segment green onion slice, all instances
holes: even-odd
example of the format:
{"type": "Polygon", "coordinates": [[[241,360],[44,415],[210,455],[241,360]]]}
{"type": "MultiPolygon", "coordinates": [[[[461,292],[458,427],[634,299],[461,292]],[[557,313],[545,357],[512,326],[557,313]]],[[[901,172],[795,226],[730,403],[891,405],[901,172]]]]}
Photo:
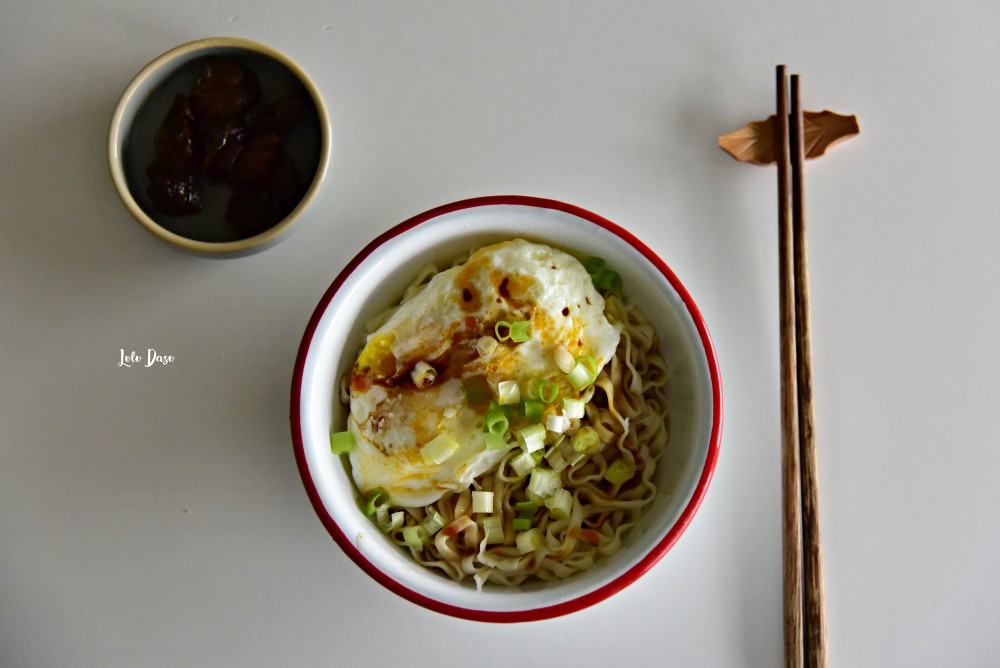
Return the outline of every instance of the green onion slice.
{"type": "Polygon", "coordinates": [[[523,446],[526,453],[531,453],[543,449],[545,444],[544,441],[546,433],[545,427],[539,423],[535,423],[518,431],[517,434],[519,440],[523,446]]]}
{"type": "Polygon", "coordinates": [[[333,454],[338,455],[346,454],[352,451],[354,447],[354,442],[353,435],[348,431],[331,433],[331,450],[333,454]]]}
{"type": "Polygon", "coordinates": [[[629,480],[634,476],[636,469],[634,464],[627,461],[623,458],[619,458],[608,467],[603,475],[604,479],[614,485],[620,485],[629,480]]]}
{"type": "Polygon", "coordinates": [[[518,321],[510,323],[510,339],[516,343],[522,343],[531,339],[532,337],[530,329],[530,321],[518,321]]]}
{"type": "Polygon", "coordinates": [[[532,470],[529,482],[526,491],[530,497],[543,500],[549,497],[558,489],[562,487],[560,476],[555,472],[549,469],[539,467],[532,470]]]}
{"type": "Polygon", "coordinates": [[[381,487],[377,487],[371,491],[366,499],[364,510],[366,516],[370,516],[375,515],[379,507],[384,506],[388,506],[389,500],[387,491],[381,487]]]}
{"type": "Polygon", "coordinates": [[[524,519],[524,518],[531,519],[534,515],[537,509],[537,504],[531,501],[523,501],[515,503],[515,508],[517,511],[518,517],[524,519]]]}
{"type": "Polygon", "coordinates": [[[516,545],[518,550],[522,555],[536,550],[543,545],[543,537],[541,531],[536,528],[531,528],[520,532],[516,538],[516,545]]]}
{"type": "Polygon", "coordinates": [[[487,450],[505,450],[508,448],[508,444],[505,433],[501,434],[487,433],[485,436],[485,441],[487,450]]]}
{"type": "Polygon", "coordinates": [[[576,399],[567,397],[563,399],[563,415],[570,419],[582,419],[585,415],[585,402],[581,399],[576,399]]]}
{"type": "Polygon", "coordinates": [[[544,405],[541,401],[528,400],[523,403],[523,410],[525,418],[532,421],[537,421],[542,419],[544,409],[544,405]]]}
{"type": "Polygon", "coordinates": [[[425,519],[422,525],[429,535],[433,535],[446,524],[440,513],[435,511],[431,516],[425,519]]]}
{"type": "Polygon", "coordinates": [[[508,431],[509,423],[508,417],[506,411],[499,406],[492,408],[487,412],[484,423],[484,431],[491,434],[502,436],[508,431]]]}
{"type": "Polygon", "coordinates": [[[592,280],[595,288],[599,290],[607,290],[620,291],[623,283],[621,277],[617,272],[610,269],[602,268],[592,275],[592,280]]]}
{"type": "Polygon", "coordinates": [[[591,451],[600,443],[600,437],[596,430],[592,427],[588,425],[580,428],[571,438],[571,444],[574,450],[579,453],[586,453],[591,451]]]}
{"type": "Polygon", "coordinates": [[[495,338],[500,342],[505,342],[510,340],[516,343],[522,343],[531,339],[532,335],[530,329],[530,321],[517,321],[511,322],[503,320],[497,322],[494,328],[495,338]]]}
{"type": "Polygon", "coordinates": [[[565,469],[569,464],[561,452],[557,450],[554,450],[546,456],[546,460],[551,468],[556,472],[560,472],[565,469]]]}
{"type": "Polygon", "coordinates": [[[498,385],[497,389],[498,393],[498,403],[502,406],[520,403],[520,390],[517,381],[510,381],[501,381],[498,385]]]}
{"type": "Polygon", "coordinates": [[[587,272],[592,275],[603,268],[606,264],[605,259],[598,257],[590,257],[583,261],[583,265],[587,272]]]}
{"type": "Polygon", "coordinates": [[[528,381],[526,385],[526,394],[528,399],[535,400],[540,399],[540,386],[542,381],[540,379],[532,377],[528,381]]]}
{"type": "Polygon", "coordinates": [[[577,358],[575,365],[566,378],[576,390],[581,390],[587,387],[596,380],[598,373],[596,362],[592,356],[588,355],[584,355],[577,358]]]}
{"type": "Polygon", "coordinates": [[[505,539],[501,515],[492,515],[481,520],[485,533],[485,540],[486,544],[504,543],[505,539]]]}
{"type": "Polygon", "coordinates": [[[562,434],[566,432],[570,424],[570,419],[562,415],[553,415],[551,414],[546,416],[545,425],[547,430],[557,434],[562,434]]]}
{"type": "Polygon", "coordinates": [[[583,266],[592,277],[592,281],[596,289],[601,290],[621,290],[622,286],[622,280],[619,274],[608,266],[603,258],[595,257],[590,257],[583,262],[583,266]]]}
{"type": "Polygon", "coordinates": [[[513,521],[513,528],[518,531],[523,531],[531,529],[532,525],[532,520],[527,518],[518,518],[513,521]]]}
{"type": "Polygon", "coordinates": [[[544,403],[549,404],[555,402],[559,396],[559,389],[558,384],[552,381],[546,380],[541,382],[538,391],[539,397],[544,403]]]}
{"type": "Polygon", "coordinates": [[[493,514],[494,495],[492,491],[472,491],[472,509],[473,513],[493,514]]]}
{"type": "Polygon", "coordinates": [[[384,532],[390,533],[401,527],[403,523],[405,515],[403,511],[398,511],[391,513],[388,523],[383,528],[384,532]]]}
{"type": "Polygon", "coordinates": [[[573,503],[573,494],[564,488],[559,488],[549,497],[545,499],[545,504],[552,518],[557,520],[564,519],[570,515],[573,503]]]}
{"type": "Polygon", "coordinates": [[[536,466],[536,462],[530,453],[522,452],[512,459],[510,463],[515,472],[520,476],[526,475],[530,471],[536,466]]]}
{"type": "Polygon", "coordinates": [[[421,448],[421,454],[426,464],[441,464],[459,449],[459,444],[447,434],[441,433],[421,448]]]}
{"type": "Polygon", "coordinates": [[[496,339],[500,342],[505,342],[511,338],[512,332],[512,323],[502,320],[496,323],[494,330],[496,339]]]}

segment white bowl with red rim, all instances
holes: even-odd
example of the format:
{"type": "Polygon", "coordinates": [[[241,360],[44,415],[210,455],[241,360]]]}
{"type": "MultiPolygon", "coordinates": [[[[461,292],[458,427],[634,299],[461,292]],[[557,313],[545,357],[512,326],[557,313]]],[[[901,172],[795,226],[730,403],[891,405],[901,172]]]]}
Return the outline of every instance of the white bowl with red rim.
{"type": "Polygon", "coordinates": [[[306,491],[322,523],[344,552],[376,581],[407,600],[446,615],[487,622],[521,622],[550,618],[580,610],[603,600],[636,581],[666,554],[691,522],[708,489],[719,454],[722,423],[722,389],[717,359],[708,329],[692,297],[666,263],[627,230],[591,212],[562,202],[523,196],[496,196],[464,200],[436,208],[404,221],[375,239],[351,260],[324,294],[305,330],[294,369],[290,419],[296,459],[306,491]],[[560,248],[578,257],[599,256],[622,274],[625,295],[644,309],[658,333],[669,368],[669,442],[655,473],[658,493],[637,524],[627,534],[621,551],[600,560],[590,569],[565,580],[506,588],[458,583],[415,562],[409,553],[392,542],[360,509],[348,459],[330,452],[330,432],[344,430],[348,411],[338,400],[340,378],[351,368],[365,339],[365,321],[399,300],[405,288],[422,267],[432,260],[444,266],[459,253],[511,238],[523,238],[560,248]]]}

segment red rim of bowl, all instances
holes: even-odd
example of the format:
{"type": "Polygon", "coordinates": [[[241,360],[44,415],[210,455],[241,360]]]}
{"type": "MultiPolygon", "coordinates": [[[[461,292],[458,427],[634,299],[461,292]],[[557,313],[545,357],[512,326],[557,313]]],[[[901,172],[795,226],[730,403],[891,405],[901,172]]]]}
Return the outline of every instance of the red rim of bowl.
{"type": "Polygon", "coordinates": [[[292,382],[290,421],[296,460],[305,489],[320,520],[344,552],[367,574],[392,592],[418,605],[446,615],[475,621],[509,623],[533,621],[552,618],[584,609],[608,598],[634,582],[660,560],[673,546],[693,519],[709,487],[719,455],[723,413],[720,373],[715,349],[702,315],[688,292],[674,273],[655,253],[631,233],[611,221],[579,207],[554,200],[528,196],[504,195],[472,198],[440,206],[413,217],[393,227],[372,241],[351,260],[329,287],[316,308],[305,330],[296,360],[292,382]],[[427,221],[458,210],[497,205],[525,206],[560,211],[588,221],[618,236],[643,255],[668,281],[684,302],[701,339],[712,385],[713,421],[706,460],[694,493],[678,519],[663,538],[632,568],[610,582],[581,596],[550,606],[515,611],[490,611],[459,607],[430,598],[408,588],[386,574],[361,554],[327,511],[314,484],[305,456],[300,418],[303,370],[317,325],[344,281],[374,250],[389,240],[427,221]]]}

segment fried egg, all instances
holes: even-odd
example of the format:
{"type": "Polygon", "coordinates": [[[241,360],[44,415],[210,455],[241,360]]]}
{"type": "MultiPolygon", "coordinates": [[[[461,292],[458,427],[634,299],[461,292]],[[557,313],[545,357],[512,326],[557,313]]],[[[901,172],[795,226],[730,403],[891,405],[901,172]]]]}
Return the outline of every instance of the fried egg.
{"type": "Polygon", "coordinates": [[[603,300],[581,262],[563,251],[518,239],[480,248],[466,262],[436,274],[419,293],[402,303],[382,326],[370,334],[350,374],[350,429],[356,444],[350,456],[354,480],[363,493],[380,487],[386,490],[393,506],[420,507],[434,502],[447,492],[468,489],[475,478],[495,468],[507,451],[487,449],[484,431],[484,400],[495,399],[499,382],[514,381],[523,389],[533,378],[557,381],[564,396],[578,395],[556,363],[556,350],[562,347],[576,358],[587,354],[596,360],[598,371],[612,357],[620,339],[620,328],[607,321],[603,300]],[[531,338],[523,342],[503,341],[494,347],[478,345],[481,339],[495,336],[498,322],[530,321],[531,338]],[[423,447],[444,433],[458,446],[445,458],[428,456],[423,447]]]}

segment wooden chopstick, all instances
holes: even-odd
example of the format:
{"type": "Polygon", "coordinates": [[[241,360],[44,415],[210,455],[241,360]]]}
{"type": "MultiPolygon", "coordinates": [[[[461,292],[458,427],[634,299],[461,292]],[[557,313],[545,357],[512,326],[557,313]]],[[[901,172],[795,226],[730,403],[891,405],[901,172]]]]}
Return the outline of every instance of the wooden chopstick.
{"type": "Polygon", "coordinates": [[[819,525],[818,488],[814,428],[804,181],[805,152],[800,77],[791,75],[791,108],[789,113],[786,67],[777,67],[777,133],[779,209],[779,306],[781,361],[782,459],[782,502],[785,655],[787,667],[802,667],[804,658],[810,668],[826,668],[826,651],[822,565],[819,525]]]}
{"type": "Polygon", "coordinates": [[[786,668],[802,668],[803,661],[801,500],[799,470],[799,443],[796,365],[794,273],[789,116],[788,105],[788,80],[785,65],[778,65],[776,79],[777,103],[775,140],[777,152],[778,191],[779,301],[781,412],[781,437],[782,524],[784,651],[786,668]]]}
{"type": "Polygon", "coordinates": [[[805,209],[805,187],[804,182],[805,160],[803,113],[799,75],[791,75],[791,109],[792,209],[795,281],[795,318],[799,439],[802,504],[801,502],[805,607],[805,651],[807,663],[811,668],[826,668],[826,646],[824,608],[824,595],[819,518],[817,461],[814,433],[814,414],[812,384],[811,343],[805,209]]]}

